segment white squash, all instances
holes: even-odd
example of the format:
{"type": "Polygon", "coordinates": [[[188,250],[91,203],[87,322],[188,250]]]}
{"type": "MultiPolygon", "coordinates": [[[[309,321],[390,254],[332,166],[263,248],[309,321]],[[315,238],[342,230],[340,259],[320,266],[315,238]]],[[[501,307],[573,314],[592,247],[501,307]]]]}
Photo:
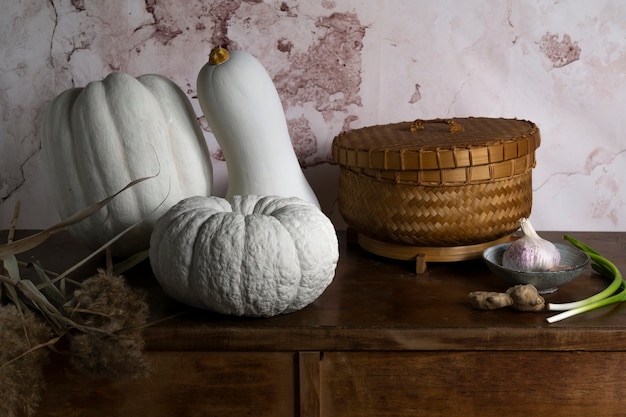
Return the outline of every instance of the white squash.
{"type": "Polygon", "coordinates": [[[237,195],[274,195],[286,197],[299,197],[320,207],[317,198],[306,179],[301,169],[292,145],[282,104],[271,78],[261,63],[248,52],[237,50],[230,52],[223,48],[217,47],[211,51],[209,62],[200,70],[197,81],[197,93],[204,116],[222,150],[227,165],[228,181],[227,198],[237,195]]]}
{"type": "Polygon", "coordinates": [[[233,196],[232,203],[220,197],[192,197],[182,200],[159,219],[152,233],[150,251],[150,262],[156,278],[166,293],[173,298],[189,305],[225,314],[266,317],[292,312],[303,308],[317,299],[332,281],[339,256],[336,232],[330,220],[313,204],[298,198],[248,196],[233,196]]]}
{"type": "Polygon", "coordinates": [[[189,99],[176,84],[162,76],[149,74],[136,78],[123,73],[112,73],[103,80],[89,83],[86,87],[69,89],[58,95],[49,106],[43,122],[41,152],[50,183],[55,205],[61,217],[65,218],[119,191],[133,180],[143,177],[159,175],[135,185],[118,196],[107,206],[94,215],[71,228],[72,234],[91,248],[99,247],[130,225],[142,221],[111,248],[116,256],[126,256],[148,248],[151,231],[157,218],[181,199],[193,195],[210,195],[212,191],[212,167],[206,142],[189,99]]]}

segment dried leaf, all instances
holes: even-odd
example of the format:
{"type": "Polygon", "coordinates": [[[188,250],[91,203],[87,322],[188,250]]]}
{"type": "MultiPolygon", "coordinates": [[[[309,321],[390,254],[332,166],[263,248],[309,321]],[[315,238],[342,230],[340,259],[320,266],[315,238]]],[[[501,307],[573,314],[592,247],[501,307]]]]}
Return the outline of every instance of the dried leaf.
{"type": "Polygon", "coordinates": [[[41,291],[46,297],[49,301],[55,304],[57,308],[61,307],[65,303],[66,299],[64,294],[55,286],[53,281],[50,278],[39,262],[35,262],[32,264],[40,280],[37,284],[37,289],[41,291]]]}
{"type": "Polygon", "coordinates": [[[7,272],[9,276],[15,283],[20,280],[19,266],[16,258],[12,255],[9,255],[3,258],[3,267],[7,272]]]}
{"type": "Polygon", "coordinates": [[[0,364],[0,369],[4,368],[14,362],[27,355],[45,347],[49,347],[54,345],[64,336],[57,336],[45,342],[37,344],[24,352],[13,358],[4,363],[0,364]]]}
{"type": "Polygon", "coordinates": [[[129,226],[117,235],[108,241],[89,255],[53,279],[51,283],[56,283],[66,277],[71,273],[82,266],[97,255],[111,246],[115,242],[120,239],[123,235],[139,224],[139,221],[129,226]]]}
{"type": "Polygon", "coordinates": [[[17,292],[15,287],[16,283],[10,278],[5,275],[0,276],[0,280],[11,283],[8,285],[4,285],[6,292],[7,297],[19,308],[28,308],[20,298],[17,292]]]}
{"type": "Polygon", "coordinates": [[[121,275],[128,270],[145,260],[149,257],[149,249],[148,249],[131,256],[124,260],[119,262],[113,266],[113,268],[110,274],[114,276],[118,276],[121,275]]]}
{"type": "Polygon", "coordinates": [[[99,202],[88,207],[47,229],[16,241],[0,245],[0,258],[21,253],[32,249],[44,242],[51,236],[64,230],[70,226],[79,222],[89,217],[105,206],[119,194],[138,183],[154,177],[154,176],[138,178],[127,185],[119,191],[99,202]]]}
{"type": "Polygon", "coordinates": [[[14,207],[14,211],[9,230],[7,241],[9,243],[13,242],[14,238],[14,234],[16,229],[17,222],[19,215],[21,204],[19,200],[14,207]]]}

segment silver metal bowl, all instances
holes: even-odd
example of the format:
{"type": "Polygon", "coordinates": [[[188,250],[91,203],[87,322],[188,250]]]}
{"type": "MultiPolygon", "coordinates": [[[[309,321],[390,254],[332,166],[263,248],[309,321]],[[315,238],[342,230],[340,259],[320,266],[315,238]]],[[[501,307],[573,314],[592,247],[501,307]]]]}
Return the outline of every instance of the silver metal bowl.
{"type": "Polygon", "coordinates": [[[502,266],[502,256],[511,243],[504,243],[487,248],[483,253],[483,258],[489,269],[496,275],[512,286],[520,284],[531,284],[536,287],[540,294],[546,294],[556,291],[561,286],[571,281],[582,273],[590,263],[590,259],[587,253],[570,245],[555,243],[561,255],[560,267],[561,266],[566,268],[560,270],[537,272],[527,272],[510,269],[502,266]]]}

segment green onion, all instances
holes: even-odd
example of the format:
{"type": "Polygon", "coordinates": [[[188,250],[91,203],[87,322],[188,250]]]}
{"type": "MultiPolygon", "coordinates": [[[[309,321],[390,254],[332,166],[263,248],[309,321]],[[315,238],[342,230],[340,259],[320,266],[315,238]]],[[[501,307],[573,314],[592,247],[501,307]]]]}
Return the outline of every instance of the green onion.
{"type": "Polygon", "coordinates": [[[600,292],[585,299],[576,302],[557,304],[548,304],[548,310],[563,312],[547,318],[548,323],[552,323],[617,302],[626,301],[626,284],[619,269],[610,261],[589,246],[570,236],[566,235],[562,237],[579,249],[587,253],[592,261],[592,268],[604,276],[612,280],[609,286],[600,292]]]}

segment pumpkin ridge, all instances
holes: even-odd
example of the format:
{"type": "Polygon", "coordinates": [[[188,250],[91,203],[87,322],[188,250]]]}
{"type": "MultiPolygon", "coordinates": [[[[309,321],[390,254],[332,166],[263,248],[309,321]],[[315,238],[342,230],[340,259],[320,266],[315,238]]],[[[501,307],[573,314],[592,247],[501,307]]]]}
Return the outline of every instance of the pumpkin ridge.
{"type": "MultiPolygon", "coordinates": [[[[106,97],[106,87],[103,82],[90,82],[83,90],[73,106],[77,109],[79,123],[79,130],[86,129],[89,140],[79,142],[84,145],[85,149],[81,149],[80,155],[87,155],[88,160],[80,159],[77,166],[88,165],[93,169],[92,174],[87,178],[79,176],[83,183],[83,189],[88,191],[87,195],[93,197],[85,200],[87,206],[107,197],[103,181],[107,169],[102,166],[102,159],[98,157],[103,151],[99,148],[103,145],[101,135],[105,130],[100,128],[99,124],[95,127],[85,120],[92,119],[86,115],[97,115],[99,119],[106,119],[106,124],[112,124],[112,119],[108,101],[100,97],[106,97]],[[91,105],[94,101],[103,102],[105,107],[94,110],[91,105]]],[[[119,198],[124,196],[120,195],[97,213],[79,224],[86,231],[90,229],[97,230],[95,241],[102,241],[105,235],[111,235],[110,210],[112,206],[119,203],[119,198]],[[103,234],[100,227],[93,227],[97,224],[103,225],[106,230],[103,234]]]]}
{"type": "Polygon", "coordinates": [[[190,291],[190,279],[194,265],[193,261],[195,257],[194,253],[188,253],[183,249],[189,247],[193,249],[198,238],[197,225],[205,222],[217,210],[197,210],[205,205],[206,197],[191,197],[176,204],[168,212],[169,216],[163,216],[157,223],[152,234],[150,244],[150,262],[156,276],[167,277],[159,281],[165,291],[178,300],[199,307],[203,307],[199,294],[190,291]],[[193,236],[189,236],[188,230],[196,231],[193,236]],[[188,297],[189,292],[193,294],[193,301],[188,297]]]}
{"type": "Polygon", "coordinates": [[[206,223],[209,221],[211,216],[210,216],[202,222],[200,224],[196,230],[195,237],[192,244],[190,245],[192,254],[190,258],[191,262],[188,273],[189,274],[186,278],[188,292],[191,289],[190,293],[195,295],[196,297],[201,293],[196,283],[197,279],[195,278],[197,267],[195,259],[202,259],[200,258],[207,255],[204,253],[200,254],[200,244],[202,237],[201,232],[207,227],[206,223]]]}
{"type": "Polygon", "coordinates": [[[246,223],[244,252],[248,262],[244,262],[243,277],[249,279],[242,285],[249,290],[243,292],[247,295],[246,304],[254,306],[256,312],[271,310],[273,315],[280,313],[286,309],[297,292],[297,286],[300,280],[300,269],[295,246],[288,231],[284,228],[276,218],[259,213],[251,213],[245,216],[246,223]],[[258,248],[264,251],[269,250],[277,250],[264,256],[252,257],[254,261],[250,261],[250,256],[258,252],[258,248]],[[272,299],[272,306],[264,305],[272,299]],[[252,247],[251,243],[261,243],[252,247]],[[260,240],[255,238],[262,236],[260,240]],[[250,271],[251,266],[254,270],[250,271]]]}
{"type": "MultiPolygon", "coordinates": [[[[135,94],[144,93],[142,86],[135,78],[123,73],[112,73],[101,82],[105,92],[106,97],[104,101],[110,121],[110,125],[114,127],[111,137],[105,137],[117,151],[119,157],[118,166],[123,167],[123,172],[117,172],[123,183],[129,183],[135,179],[154,174],[150,173],[136,176],[132,174],[133,168],[133,161],[129,160],[129,155],[133,155],[132,148],[134,138],[125,137],[122,132],[123,126],[115,121],[125,122],[128,117],[128,111],[122,111],[111,103],[118,102],[120,92],[123,97],[133,87],[137,87],[135,94]],[[120,88],[117,83],[113,84],[114,79],[118,84],[121,79],[129,88],[120,88]]],[[[143,212],[150,211],[156,207],[146,207],[137,191],[132,189],[123,193],[122,198],[111,201],[111,205],[131,207],[130,210],[135,211],[139,210],[143,212]]],[[[111,220],[111,210],[107,208],[107,235],[116,234],[133,223],[126,219],[119,218],[121,225],[116,228],[111,220]]],[[[149,180],[141,184],[137,184],[136,187],[151,188],[149,180]]],[[[103,184],[103,194],[107,193],[103,184]]],[[[135,229],[142,227],[140,223],[135,229]]],[[[120,100],[123,104],[127,100],[120,100]]],[[[135,103],[131,99],[128,103],[135,103]]],[[[106,177],[102,174],[101,178],[106,177]]]]}
{"type": "MultiPolygon", "coordinates": [[[[85,198],[84,185],[80,179],[77,170],[79,154],[74,151],[72,140],[65,140],[67,136],[59,133],[54,129],[53,137],[55,141],[55,145],[59,145],[57,141],[61,141],[62,152],[70,154],[71,158],[74,163],[68,164],[60,163],[52,158],[46,158],[50,160],[50,165],[55,166],[54,171],[57,172],[59,165],[63,169],[71,170],[71,173],[63,172],[66,176],[76,180],[72,182],[70,192],[73,199],[80,200],[82,206],[86,207],[88,204],[85,198]]],[[[58,125],[62,126],[70,131],[72,138],[75,133],[75,127],[71,121],[72,119],[70,115],[73,114],[77,98],[82,92],[83,88],[76,88],[67,91],[61,95],[59,95],[59,99],[66,99],[69,95],[71,98],[66,102],[64,101],[60,111],[67,116],[61,119],[65,122],[58,125]]],[[[60,214],[62,218],[66,218],[74,214],[69,205],[71,199],[66,199],[62,197],[66,193],[58,191],[55,193],[56,201],[61,201],[60,205],[63,209],[60,214]]],[[[56,98],[48,111],[52,114],[56,108],[56,98]]],[[[86,223],[85,219],[82,223],[86,223]]],[[[75,226],[80,226],[80,223],[75,226]]],[[[55,118],[60,116],[56,115],[55,118]]]]}
{"type": "Polygon", "coordinates": [[[148,248],[151,233],[158,217],[177,202],[191,195],[210,194],[212,186],[212,167],[205,139],[190,102],[176,84],[156,74],[145,77],[160,88],[152,90],[128,74],[113,72],[103,80],[89,82],[86,87],[67,90],[56,97],[47,110],[42,135],[42,158],[48,161],[46,168],[54,190],[60,196],[54,200],[59,214],[65,219],[89,205],[108,197],[139,178],[151,177],[119,195],[104,208],[89,218],[70,228],[72,234],[94,250],[129,226],[139,223],[112,246],[114,256],[126,256],[148,248]]]}
{"type": "Polygon", "coordinates": [[[241,282],[241,266],[236,270],[226,271],[220,268],[216,269],[206,268],[205,261],[216,262],[221,260],[228,254],[224,246],[225,242],[229,241],[228,249],[243,247],[237,240],[244,226],[243,217],[231,211],[227,212],[214,212],[197,231],[200,238],[197,242],[205,251],[194,249],[194,259],[199,259],[202,263],[194,265],[194,274],[192,280],[197,293],[202,294],[210,303],[204,303],[212,310],[228,314],[243,314],[240,307],[241,303],[232,301],[242,299],[241,282]],[[219,308],[226,305],[237,308],[233,310],[226,310],[219,308]],[[214,245],[213,242],[220,242],[214,245]],[[223,290],[228,287],[228,291],[223,290]]]}
{"type": "Polygon", "coordinates": [[[174,155],[171,165],[170,178],[175,177],[170,189],[185,188],[185,178],[194,175],[190,167],[199,168],[204,171],[204,177],[199,177],[198,182],[207,177],[204,195],[210,195],[212,191],[213,172],[211,163],[202,165],[202,160],[211,161],[210,153],[201,128],[195,115],[195,111],[183,91],[179,89],[175,83],[167,78],[153,74],[146,74],[136,78],[156,99],[156,103],[164,121],[168,120],[166,127],[169,133],[167,142],[163,145],[168,148],[168,154],[174,155]],[[187,135],[194,135],[203,139],[181,147],[178,139],[184,129],[187,135]],[[177,161],[185,161],[178,164],[177,161]],[[179,121],[184,119],[184,123],[179,121]]]}

